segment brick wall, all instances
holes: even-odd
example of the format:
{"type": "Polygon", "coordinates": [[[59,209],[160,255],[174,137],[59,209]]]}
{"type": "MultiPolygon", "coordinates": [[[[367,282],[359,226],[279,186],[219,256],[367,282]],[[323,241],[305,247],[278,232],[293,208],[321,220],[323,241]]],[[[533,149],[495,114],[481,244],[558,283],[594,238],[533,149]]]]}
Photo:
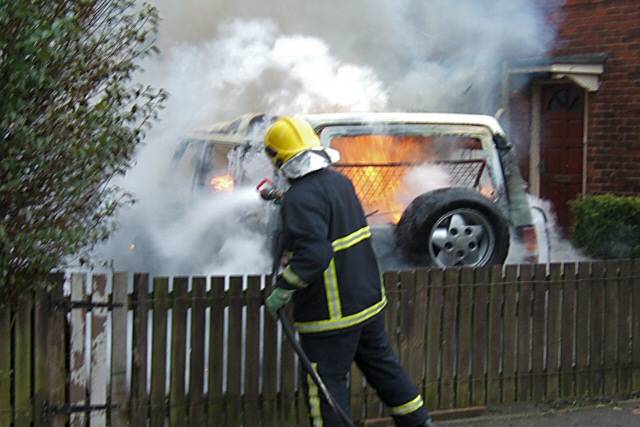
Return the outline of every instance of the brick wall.
{"type": "Polygon", "coordinates": [[[560,15],[552,16],[554,20],[562,20],[553,56],[605,52],[608,57],[599,92],[589,94],[589,136],[587,178],[587,193],[611,193],[640,195],[640,0],[567,0],[560,15]]]}

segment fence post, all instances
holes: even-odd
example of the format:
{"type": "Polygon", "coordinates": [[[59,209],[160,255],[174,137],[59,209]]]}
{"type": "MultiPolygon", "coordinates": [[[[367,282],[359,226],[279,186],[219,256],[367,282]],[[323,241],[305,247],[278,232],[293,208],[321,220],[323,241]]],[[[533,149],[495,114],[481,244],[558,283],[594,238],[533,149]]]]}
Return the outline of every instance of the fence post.
{"type": "Polygon", "coordinates": [[[518,396],[518,401],[522,402],[529,401],[530,397],[531,383],[531,373],[529,361],[531,338],[530,318],[531,314],[532,288],[532,265],[520,265],[518,308],[518,378],[517,384],[518,396]]]}
{"type": "MultiPolygon", "coordinates": [[[[399,326],[399,317],[400,279],[398,272],[384,272],[383,277],[384,287],[387,303],[385,310],[385,326],[393,349],[396,355],[400,356],[399,345],[399,336],[398,332],[399,326]]],[[[352,411],[354,420],[372,418],[368,412],[368,405],[376,396],[376,392],[366,381],[360,371],[355,370],[356,374],[354,376],[355,380],[359,380],[363,385],[360,389],[360,399],[355,394],[356,400],[352,400],[352,411]],[[354,409],[354,402],[357,404],[354,409]]],[[[385,413],[390,414],[389,408],[384,408],[385,413]]],[[[352,399],[354,396],[352,389],[352,399]]]]}
{"type": "Polygon", "coordinates": [[[113,278],[112,295],[112,301],[115,305],[112,312],[111,381],[111,403],[118,407],[111,411],[111,424],[115,427],[124,427],[128,425],[128,410],[127,406],[128,394],[128,388],[126,382],[126,356],[127,334],[128,290],[128,273],[115,273],[113,278]]]}
{"type": "MultiPolygon", "coordinates": [[[[577,324],[576,320],[578,311],[580,309],[577,305],[576,272],[576,268],[574,264],[563,264],[564,273],[563,276],[561,334],[561,360],[560,371],[561,391],[560,395],[563,399],[567,399],[576,395],[575,389],[576,379],[574,374],[574,350],[577,351],[574,347],[574,337],[577,340],[574,333],[577,324]]],[[[584,323],[579,328],[585,328],[584,323]]],[[[577,365],[577,358],[576,356],[575,365],[577,365]]]]}
{"type": "MultiPolygon", "coordinates": [[[[223,277],[211,277],[211,288],[209,301],[210,307],[210,322],[209,359],[208,398],[207,423],[208,427],[216,427],[225,425],[224,400],[222,387],[223,383],[223,357],[222,350],[224,347],[224,340],[223,340],[225,328],[224,313],[225,302],[224,297],[225,293],[223,277]]],[[[265,372],[275,375],[276,370],[275,365],[275,350],[273,350],[273,364],[267,365],[267,359],[265,362],[265,372]],[[272,371],[268,372],[266,369],[273,366],[272,371]]],[[[273,394],[275,400],[275,381],[272,383],[265,381],[264,388],[266,394],[270,387],[274,388],[273,394]]],[[[265,334],[265,353],[270,347],[265,334]]],[[[265,333],[266,335],[269,324],[265,323],[265,333]]],[[[269,425],[276,426],[278,423],[269,425]]]]}
{"type": "MultiPolygon", "coordinates": [[[[400,322],[399,327],[400,331],[399,340],[399,354],[400,362],[409,377],[413,380],[415,376],[415,372],[413,372],[410,362],[412,355],[412,351],[411,347],[412,341],[415,337],[413,328],[415,327],[414,319],[415,313],[415,271],[404,271],[400,273],[400,307],[401,307],[399,319],[400,322]]],[[[367,413],[367,418],[374,418],[374,414],[367,413]]]]}
{"type": "Polygon", "coordinates": [[[441,313],[443,302],[443,287],[444,279],[442,270],[434,269],[429,272],[429,294],[428,317],[426,375],[424,389],[425,401],[426,405],[430,410],[439,407],[439,373],[440,362],[439,357],[441,345],[441,313]]]}
{"type": "Polygon", "coordinates": [[[33,378],[34,386],[34,399],[33,403],[34,407],[34,426],[48,425],[46,407],[48,397],[47,380],[47,371],[48,367],[47,358],[47,336],[49,332],[48,325],[48,318],[49,304],[47,296],[47,291],[41,286],[37,286],[35,292],[33,342],[34,364],[33,378]]]}
{"type": "MultiPolygon", "coordinates": [[[[550,265],[550,273],[548,307],[548,317],[547,346],[548,350],[547,355],[547,379],[546,396],[547,400],[557,400],[560,395],[560,362],[562,343],[562,299],[563,284],[562,277],[563,265],[555,263],[550,265]]],[[[572,321],[566,320],[570,323],[572,321]]]]}
{"type": "Polygon", "coordinates": [[[471,372],[470,368],[472,349],[471,341],[472,337],[472,310],[473,288],[473,282],[474,268],[466,267],[461,270],[460,282],[459,325],[459,347],[457,361],[457,376],[456,407],[465,407],[470,405],[470,378],[471,372]]]}
{"type": "MultiPolygon", "coordinates": [[[[75,308],[70,310],[70,397],[69,402],[73,405],[84,406],[86,401],[88,378],[88,368],[85,362],[86,308],[75,308]]],[[[86,297],[86,274],[82,273],[73,273],[71,276],[71,301],[84,302],[86,297]]],[[[78,412],[70,415],[70,423],[71,427],[80,427],[86,425],[86,412],[78,412]]]]}
{"type": "Polygon", "coordinates": [[[153,278],[153,313],[152,318],[153,330],[151,364],[150,407],[150,427],[165,427],[167,409],[166,404],[166,369],[167,347],[168,300],[168,278],[153,278]]]}
{"type": "MultiPolygon", "coordinates": [[[[242,331],[242,309],[243,303],[242,296],[243,278],[239,276],[234,276],[229,278],[229,287],[228,294],[229,302],[228,319],[229,323],[227,341],[228,339],[227,378],[227,393],[228,397],[226,410],[227,420],[227,425],[241,425],[242,416],[241,375],[242,331]]],[[[289,403],[293,404],[293,399],[289,403]]]]}
{"type": "MultiPolygon", "coordinates": [[[[48,402],[50,406],[63,406],[66,402],[66,381],[67,373],[65,359],[65,346],[67,339],[65,324],[66,311],[60,306],[55,306],[49,313],[49,318],[48,329],[53,332],[47,334],[47,374],[48,372],[47,385],[49,392],[48,402]]],[[[56,301],[62,301],[63,297],[63,292],[64,278],[63,274],[55,274],[51,276],[52,287],[49,292],[50,298],[56,301]]],[[[65,426],[68,419],[68,415],[56,415],[51,417],[50,427],[61,427],[65,426]]]]}
{"type": "Polygon", "coordinates": [[[617,391],[617,371],[618,355],[620,348],[618,341],[618,317],[619,313],[618,286],[618,262],[615,260],[610,260],[605,262],[606,274],[605,284],[604,335],[604,364],[603,368],[604,378],[604,395],[609,397],[615,395],[617,391]]]}
{"type": "Polygon", "coordinates": [[[487,404],[496,404],[500,402],[501,396],[500,365],[500,359],[502,352],[501,340],[502,330],[502,308],[504,284],[502,266],[498,265],[492,268],[491,273],[489,309],[488,320],[489,320],[487,362],[487,404]]]}
{"type": "Polygon", "coordinates": [[[540,402],[544,399],[546,387],[545,364],[545,358],[547,354],[548,342],[545,343],[545,331],[547,326],[547,322],[545,308],[546,302],[547,278],[546,265],[538,263],[535,267],[535,283],[533,293],[534,297],[533,306],[533,338],[531,350],[532,352],[532,377],[533,383],[532,396],[533,402],[540,402]]]}
{"type": "Polygon", "coordinates": [[[576,322],[577,326],[576,331],[576,398],[585,398],[588,394],[590,380],[588,360],[589,356],[589,350],[590,328],[589,322],[590,300],[590,295],[591,291],[589,279],[590,275],[590,264],[586,262],[580,262],[577,268],[577,295],[576,322]]]}
{"type": "Polygon", "coordinates": [[[147,393],[146,389],[148,321],[147,321],[149,301],[148,288],[148,284],[149,278],[147,274],[135,274],[133,286],[133,325],[132,364],[130,409],[131,413],[131,425],[135,426],[146,425],[147,419],[147,393]]]}
{"type": "MultiPolygon", "coordinates": [[[[263,363],[263,385],[262,389],[263,409],[263,427],[275,427],[279,426],[277,412],[277,350],[278,346],[277,335],[277,323],[269,314],[265,307],[263,307],[263,320],[264,324],[263,331],[263,346],[264,350],[263,363]]],[[[272,276],[266,276],[264,291],[262,298],[263,304],[265,298],[269,295],[272,289],[272,276]]]]}
{"type": "Polygon", "coordinates": [[[247,293],[246,323],[245,380],[245,410],[246,414],[245,421],[245,425],[259,425],[260,416],[259,405],[259,376],[260,352],[260,277],[252,276],[248,278],[247,293]]]}
{"type": "Polygon", "coordinates": [[[487,312],[489,280],[489,270],[485,268],[475,270],[474,300],[473,325],[473,338],[472,375],[472,400],[474,407],[486,404],[485,383],[485,362],[487,357],[488,345],[487,337],[488,333],[487,312]]]}
{"type": "MultiPolygon", "coordinates": [[[[90,400],[91,404],[97,406],[107,404],[107,383],[109,373],[107,367],[107,320],[108,312],[106,307],[93,306],[92,310],[91,321],[91,381],[90,400]]],[[[93,275],[92,286],[92,302],[98,304],[105,304],[107,301],[107,278],[105,274],[93,275]]],[[[106,425],[106,415],[105,411],[92,411],[90,417],[90,422],[91,426],[100,427],[106,425]]]]}
{"type": "Polygon", "coordinates": [[[503,402],[506,403],[516,402],[517,346],[517,265],[506,265],[505,270],[504,314],[503,320],[504,322],[504,341],[503,364],[503,402]]]}
{"type": "Polygon", "coordinates": [[[457,326],[456,317],[456,311],[460,269],[458,267],[445,270],[444,309],[442,331],[442,371],[441,404],[442,408],[447,409],[453,408],[456,402],[455,395],[455,356],[457,348],[456,331],[457,326]]]}
{"type": "Polygon", "coordinates": [[[173,281],[173,296],[171,354],[171,368],[170,399],[169,403],[170,409],[170,426],[175,427],[179,426],[181,427],[186,424],[188,415],[186,406],[185,389],[186,361],[185,357],[186,347],[186,335],[187,299],[188,277],[176,277],[173,281]]]}
{"type": "Polygon", "coordinates": [[[33,382],[34,386],[33,397],[34,415],[33,422],[34,426],[50,425],[49,420],[60,425],[64,420],[55,420],[56,416],[48,411],[48,406],[55,406],[65,403],[64,398],[65,381],[64,360],[59,359],[64,356],[65,336],[65,329],[56,329],[55,326],[59,326],[60,319],[57,313],[63,305],[61,300],[62,296],[61,291],[65,277],[61,274],[49,275],[49,280],[53,286],[50,290],[41,285],[37,286],[35,292],[33,339],[33,355],[34,359],[33,382]],[[49,369],[59,369],[63,370],[58,374],[58,378],[62,381],[62,385],[54,383],[49,383],[50,377],[49,369]],[[61,332],[62,339],[54,343],[48,338],[52,334],[58,338],[61,332]],[[56,391],[63,394],[54,397],[53,401],[50,401],[50,391],[56,391]],[[61,397],[61,400],[56,400],[55,397],[61,397]]]}
{"type": "Polygon", "coordinates": [[[632,306],[632,334],[633,338],[632,343],[633,344],[631,365],[633,366],[632,379],[633,390],[635,391],[640,390],[640,259],[635,259],[632,268],[632,276],[634,280],[632,292],[632,297],[633,301],[632,306]]]}
{"type": "Polygon", "coordinates": [[[12,420],[11,391],[10,387],[12,374],[11,369],[11,315],[9,306],[7,305],[0,307],[0,425],[7,426],[11,424],[12,420]]]}
{"type": "Polygon", "coordinates": [[[414,380],[419,390],[424,389],[424,375],[423,370],[426,351],[426,333],[427,315],[428,293],[428,272],[424,269],[416,270],[415,287],[415,306],[414,313],[415,313],[413,330],[414,328],[413,338],[411,342],[411,355],[410,364],[411,368],[414,373],[414,380]]]}
{"type": "MultiPolygon", "coordinates": [[[[631,308],[633,279],[630,278],[631,272],[632,260],[623,260],[620,262],[619,305],[619,324],[618,328],[619,364],[618,376],[619,394],[626,395],[631,392],[631,344],[634,338],[631,334],[631,308]]],[[[636,340],[640,338],[636,336],[636,340]]]]}
{"type": "Polygon", "coordinates": [[[15,411],[14,427],[30,427],[32,418],[31,385],[32,380],[31,363],[32,352],[31,339],[31,335],[32,323],[31,316],[33,305],[33,298],[30,291],[19,301],[16,314],[15,326],[14,331],[15,335],[14,344],[14,379],[15,387],[14,391],[15,411]]]}
{"type": "Polygon", "coordinates": [[[603,262],[596,262],[592,264],[590,288],[591,288],[591,318],[590,333],[591,331],[590,362],[591,379],[590,386],[590,397],[598,397],[602,396],[603,390],[603,369],[602,356],[604,336],[603,337],[604,321],[604,313],[605,291],[603,278],[605,273],[603,262]]]}
{"type": "MultiPolygon", "coordinates": [[[[206,277],[195,277],[192,279],[191,330],[191,338],[189,394],[189,426],[201,427],[204,422],[204,358],[205,310],[204,297],[206,293],[206,277]]],[[[258,365],[256,362],[256,370],[258,365]]]]}

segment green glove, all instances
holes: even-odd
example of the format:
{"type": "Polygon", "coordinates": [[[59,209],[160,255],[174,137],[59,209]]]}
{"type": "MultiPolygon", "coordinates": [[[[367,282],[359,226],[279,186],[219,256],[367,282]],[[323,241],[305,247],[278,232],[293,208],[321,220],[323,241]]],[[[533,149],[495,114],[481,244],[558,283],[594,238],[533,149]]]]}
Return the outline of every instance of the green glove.
{"type": "Polygon", "coordinates": [[[295,290],[290,290],[279,288],[275,288],[266,300],[265,304],[270,313],[272,317],[277,318],[277,311],[285,305],[290,301],[295,290]]]}

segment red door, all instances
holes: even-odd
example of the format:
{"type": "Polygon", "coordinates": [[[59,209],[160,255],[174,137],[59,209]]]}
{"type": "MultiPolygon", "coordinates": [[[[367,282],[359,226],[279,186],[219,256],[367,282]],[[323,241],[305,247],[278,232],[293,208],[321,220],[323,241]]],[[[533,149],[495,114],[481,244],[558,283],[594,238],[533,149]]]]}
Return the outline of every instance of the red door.
{"type": "Polygon", "coordinates": [[[547,85],[542,87],[540,159],[540,198],[551,201],[557,216],[559,225],[567,232],[573,220],[568,202],[577,198],[581,192],[582,180],[582,151],[584,108],[584,90],[574,85],[569,84],[547,85]]]}

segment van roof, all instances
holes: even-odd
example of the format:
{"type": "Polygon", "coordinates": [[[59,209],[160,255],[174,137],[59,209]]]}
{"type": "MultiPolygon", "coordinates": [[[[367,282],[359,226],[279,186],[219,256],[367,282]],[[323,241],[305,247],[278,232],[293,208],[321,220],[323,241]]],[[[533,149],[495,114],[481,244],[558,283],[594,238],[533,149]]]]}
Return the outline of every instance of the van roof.
{"type": "MultiPolygon", "coordinates": [[[[374,124],[425,124],[468,125],[481,126],[489,129],[492,133],[504,136],[504,131],[496,119],[486,115],[438,113],[409,113],[393,112],[377,113],[366,112],[360,113],[304,114],[299,116],[309,121],[312,126],[316,129],[328,126],[343,125],[352,125],[365,123],[374,124]]],[[[245,142],[248,136],[259,126],[276,118],[277,117],[261,113],[249,113],[230,121],[220,122],[200,128],[188,134],[189,137],[196,139],[215,140],[222,143],[235,144],[245,142]]]]}
{"type": "Polygon", "coordinates": [[[188,138],[210,140],[214,139],[218,142],[233,144],[241,143],[246,141],[246,137],[251,134],[256,127],[273,118],[263,113],[249,113],[240,116],[233,120],[215,123],[195,129],[187,134],[188,138]]]}
{"type": "Polygon", "coordinates": [[[304,118],[309,121],[314,128],[329,126],[367,123],[376,124],[434,124],[457,125],[469,125],[482,126],[487,128],[494,134],[504,135],[504,131],[496,119],[493,117],[485,115],[461,114],[437,113],[406,113],[391,112],[387,113],[352,113],[318,114],[300,115],[304,118]]]}

